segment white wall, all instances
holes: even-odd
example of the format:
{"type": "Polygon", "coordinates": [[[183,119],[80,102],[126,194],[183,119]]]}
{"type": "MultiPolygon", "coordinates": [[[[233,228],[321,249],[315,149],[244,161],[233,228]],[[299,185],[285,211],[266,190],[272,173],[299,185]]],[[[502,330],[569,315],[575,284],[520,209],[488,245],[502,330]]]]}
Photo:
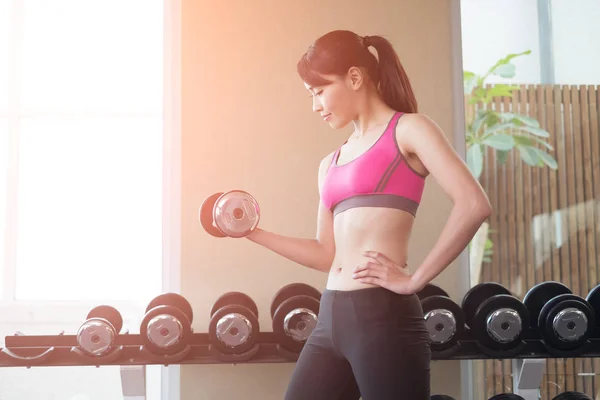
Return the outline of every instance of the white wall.
{"type": "MultiPolygon", "coordinates": [[[[461,0],[461,8],[464,69],[481,75],[498,60],[510,53],[517,53],[530,49],[532,54],[515,59],[516,75],[511,81],[515,83],[541,83],[540,46],[538,9],[538,0],[461,0]]],[[[600,0],[550,0],[550,5],[554,70],[554,84],[600,84],[600,47],[597,43],[600,33],[600,0]]],[[[492,76],[488,79],[489,83],[507,82],[507,79],[492,76]]]]}
{"type": "MultiPolygon", "coordinates": [[[[532,54],[514,59],[516,70],[515,82],[532,83],[540,83],[541,72],[539,58],[539,45],[537,5],[537,0],[461,0],[461,21],[463,48],[463,61],[464,69],[478,74],[483,74],[500,59],[511,53],[518,53],[530,49],[532,54]]],[[[505,82],[506,79],[490,75],[489,83],[505,82]]]]}
{"type": "Polygon", "coordinates": [[[600,0],[552,0],[552,15],[555,73],[556,83],[565,84],[600,84],[600,22],[600,0]]]}

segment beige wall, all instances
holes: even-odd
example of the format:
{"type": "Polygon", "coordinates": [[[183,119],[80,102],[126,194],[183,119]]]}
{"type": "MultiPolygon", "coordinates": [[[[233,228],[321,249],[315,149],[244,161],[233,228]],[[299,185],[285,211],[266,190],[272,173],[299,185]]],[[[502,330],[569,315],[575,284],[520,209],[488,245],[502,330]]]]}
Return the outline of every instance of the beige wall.
{"type": "MultiPolygon", "coordinates": [[[[208,331],[210,306],[225,291],[241,290],[253,297],[259,306],[261,330],[271,331],[268,310],[271,297],[283,284],[301,280],[324,290],[326,275],[297,265],[246,240],[214,239],[203,232],[196,219],[198,207],[205,197],[216,191],[244,189],[256,196],[262,208],[261,227],[284,235],[314,238],[318,197],[316,178],[319,160],[343,142],[350,131],[333,131],[311,112],[311,102],[295,71],[296,61],[316,37],[332,29],[349,29],[364,35],[384,34],[393,42],[412,81],[422,112],[432,117],[453,141],[451,34],[449,1],[307,0],[299,2],[256,0],[211,1],[187,0],[182,3],[183,30],[182,113],[183,140],[182,190],[182,293],[192,302],[195,312],[194,331],[208,331]]],[[[182,367],[182,399],[282,399],[294,363],[283,364],[207,365],[182,367]]],[[[415,268],[434,243],[452,205],[433,179],[429,179],[410,249],[409,264],[415,268]]],[[[433,363],[432,393],[445,393],[459,398],[459,362],[437,361],[433,363]]],[[[458,291],[456,265],[451,265],[437,281],[456,298],[458,291]]]]}

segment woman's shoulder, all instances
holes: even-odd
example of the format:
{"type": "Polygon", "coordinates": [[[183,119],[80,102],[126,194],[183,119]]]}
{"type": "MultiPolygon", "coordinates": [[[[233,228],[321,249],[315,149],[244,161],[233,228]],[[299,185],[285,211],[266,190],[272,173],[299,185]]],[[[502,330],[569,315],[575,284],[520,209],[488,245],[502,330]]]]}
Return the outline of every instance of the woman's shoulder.
{"type": "Polygon", "coordinates": [[[335,154],[337,150],[333,150],[328,154],[324,157],[321,160],[319,164],[319,174],[321,175],[327,172],[327,171],[332,163],[334,154],[335,154]]]}
{"type": "Polygon", "coordinates": [[[407,147],[412,147],[414,141],[423,139],[441,134],[443,134],[436,122],[426,114],[420,113],[405,113],[398,121],[395,132],[396,138],[399,144],[403,144],[407,147]]]}

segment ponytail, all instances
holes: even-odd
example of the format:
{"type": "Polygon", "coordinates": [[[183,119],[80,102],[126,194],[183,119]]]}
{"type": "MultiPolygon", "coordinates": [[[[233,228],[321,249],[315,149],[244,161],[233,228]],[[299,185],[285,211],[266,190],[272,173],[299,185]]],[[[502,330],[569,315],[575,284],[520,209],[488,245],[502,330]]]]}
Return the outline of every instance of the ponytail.
{"type": "Polygon", "coordinates": [[[345,75],[350,67],[355,66],[366,67],[369,74],[386,104],[395,110],[406,113],[417,113],[417,102],[407,75],[400,62],[398,56],[391,43],[386,39],[380,36],[366,36],[362,37],[351,31],[345,30],[336,30],[326,34],[316,40],[298,62],[297,66],[298,72],[304,81],[312,86],[317,86],[329,83],[322,75],[332,74],[345,75]],[[368,49],[372,45],[377,52],[377,57],[368,49]]]}
{"type": "Polygon", "coordinates": [[[377,74],[379,79],[379,90],[385,102],[392,108],[398,111],[409,113],[418,113],[418,105],[408,77],[400,61],[398,56],[391,43],[386,39],[380,36],[367,36],[362,39],[367,47],[369,45],[376,49],[379,61],[377,74]]]}

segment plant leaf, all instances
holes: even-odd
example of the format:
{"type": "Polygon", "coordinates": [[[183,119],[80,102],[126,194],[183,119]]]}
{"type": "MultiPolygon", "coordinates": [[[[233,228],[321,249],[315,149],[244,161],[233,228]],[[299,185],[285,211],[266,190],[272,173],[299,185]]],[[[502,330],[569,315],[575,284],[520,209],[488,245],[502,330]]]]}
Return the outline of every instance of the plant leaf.
{"type": "Polygon", "coordinates": [[[504,78],[513,78],[515,74],[516,69],[515,65],[510,63],[508,63],[500,65],[493,70],[493,74],[500,76],[504,78]]]}
{"type": "Polygon", "coordinates": [[[517,146],[528,146],[530,147],[534,145],[534,142],[531,137],[519,135],[513,135],[513,138],[517,146]]]}
{"type": "Polygon", "coordinates": [[[482,146],[479,144],[474,144],[468,149],[467,154],[467,164],[471,172],[476,179],[479,179],[483,169],[483,157],[482,146]]]}
{"type": "Polygon", "coordinates": [[[483,135],[485,136],[494,134],[494,133],[505,130],[510,129],[516,127],[511,123],[507,123],[503,124],[498,124],[491,127],[484,131],[483,135]]]}
{"type": "Polygon", "coordinates": [[[549,154],[540,149],[536,148],[533,148],[534,150],[541,159],[545,165],[554,170],[558,169],[557,168],[557,163],[555,159],[549,154]]]}
{"type": "Polygon", "coordinates": [[[509,151],[503,151],[498,150],[496,153],[497,162],[501,164],[503,164],[505,163],[508,156],[509,151]]]}
{"type": "Polygon", "coordinates": [[[509,54],[505,57],[497,61],[495,65],[490,68],[486,74],[482,77],[482,81],[490,74],[494,72],[499,66],[507,64],[513,59],[520,56],[525,55],[531,54],[531,50],[526,50],[526,51],[519,53],[511,53],[509,54]]]}
{"type": "Polygon", "coordinates": [[[481,109],[477,111],[477,115],[476,117],[472,123],[471,128],[471,132],[476,136],[478,136],[478,133],[484,123],[488,117],[489,114],[494,112],[491,110],[483,110],[481,109]]]}
{"type": "Polygon", "coordinates": [[[519,129],[522,130],[526,131],[530,133],[539,137],[543,137],[546,138],[550,136],[549,132],[541,128],[534,127],[530,126],[520,126],[519,129]]]}
{"type": "Polygon", "coordinates": [[[471,72],[465,71],[463,75],[464,94],[469,95],[477,85],[477,81],[478,77],[473,73],[471,72]]]}
{"type": "Polygon", "coordinates": [[[534,147],[526,146],[520,146],[516,148],[518,148],[520,153],[521,159],[527,164],[531,166],[539,166],[541,160],[537,153],[536,152],[534,147]]]}
{"type": "Polygon", "coordinates": [[[510,85],[502,84],[497,84],[487,91],[487,100],[490,100],[495,97],[513,97],[513,90],[519,89],[519,86],[510,85]]]}
{"type": "Polygon", "coordinates": [[[499,113],[499,117],[506,122],[518,122],[526,126],[532,127],[539,128],[540,126],[539,122],[535,119],[531,117],[525,115],[506,112],[502,112],[504,113],[499,113]]]}
{"type": "Polygon", "coordinates": [[[501,134],[492,135],[484,139],[482,142],[486,145],[498,150],[505,150],[503,151],[511,150],[515,146],[515,142],[512,135],[501,134]]]}
{"type": "Polygon", "coordinates": [[[534,140],[545,147],[547,149],[551,151],[555,150],[554,149],[553,146],[552,146],[547,142],[537,137],[533,137],[534,140]]]}

